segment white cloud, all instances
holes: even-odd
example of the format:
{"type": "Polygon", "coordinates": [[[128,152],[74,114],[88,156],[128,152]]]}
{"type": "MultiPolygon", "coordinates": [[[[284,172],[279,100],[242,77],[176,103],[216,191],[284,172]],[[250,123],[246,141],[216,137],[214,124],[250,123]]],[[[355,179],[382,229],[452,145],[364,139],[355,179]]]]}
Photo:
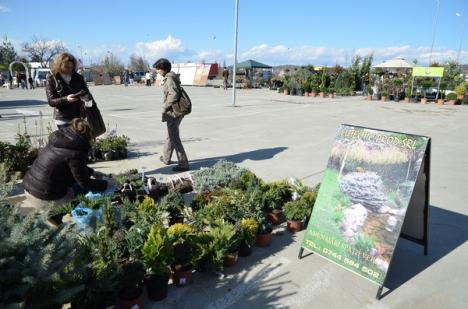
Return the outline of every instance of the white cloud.
{"type": "Polygon", "coordinates": [[[168,35],[166,39],[149,42],[140,42],[136,43],[135,53],[139,55],[143,56],[148,59],[154,60],[161,57],[175,57],[177,58],[184,55],[187,50],[183,46],[181,40],[168,35]]]}
{"type": "Polygon", "coordinates": [[[11,9],[3,5],[0,5],[0,12],[2,13],[6,13],[11,11],[11,9]]]}

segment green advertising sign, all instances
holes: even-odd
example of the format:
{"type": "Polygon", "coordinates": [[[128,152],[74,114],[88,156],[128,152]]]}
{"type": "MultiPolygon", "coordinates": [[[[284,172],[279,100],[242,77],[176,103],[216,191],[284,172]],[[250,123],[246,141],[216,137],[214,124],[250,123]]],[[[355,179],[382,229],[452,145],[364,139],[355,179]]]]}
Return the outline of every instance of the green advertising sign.
{"type": "Polygon", "coordinates": [[[443,77],[444,69],[444,67],[414,67],[412,72],[412,76],[417,77],[443,77]]]}
{"type": "Polygon", "coordinates": [[[319,191],[303,242],[301,246],[379,285],[383,285],[401,229],[426,150],[429,138],[420,136],[353,126],[342,125],[339,129],[320,187],[319,191]]]}

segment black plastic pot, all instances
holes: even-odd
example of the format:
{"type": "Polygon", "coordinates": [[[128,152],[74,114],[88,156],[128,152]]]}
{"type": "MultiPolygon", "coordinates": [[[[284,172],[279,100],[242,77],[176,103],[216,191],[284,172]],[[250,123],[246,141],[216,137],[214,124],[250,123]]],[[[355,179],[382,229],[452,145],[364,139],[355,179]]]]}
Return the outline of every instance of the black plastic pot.
{"type": "Polygon", "coordinates": [[[154,301],[158,301],[162,300],[166,298],[168,293],[168,287],[169,275],[163,276],[157,276],[151,275],[145,277],[145,281],[148,297],[150,299],[154,301]]]}
{"type": "Polygon", "coordinates": [[[119,153],[119,157],[122,159],[124,159],[128,158],[128,153],[127,149],[122,149],[124,150],[119,150],[118,153],[119,153]]]}
{"type": "Polygon", "coordinates": [[[114,160],[114,155],[112,151],[107,151],[109,152],[105,152],[103,155],[103,159],[106,161],[110,161],[114,160]]]}
{"type": "Polygon", "coordinates": [[[246,257],[251,255],[252,254],[253,246],[249,244],[244,241],[245,242],[242,242],[239,248],[239,250],[238,255],[242,257],[246,257]]]}

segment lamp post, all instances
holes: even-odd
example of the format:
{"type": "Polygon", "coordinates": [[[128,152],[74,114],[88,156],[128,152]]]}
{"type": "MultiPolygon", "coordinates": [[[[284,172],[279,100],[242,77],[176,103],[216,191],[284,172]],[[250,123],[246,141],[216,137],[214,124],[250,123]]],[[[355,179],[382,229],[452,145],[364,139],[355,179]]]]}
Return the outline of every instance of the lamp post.
{"type": "MultiPolygon", "coordinates": [[[[459,60],[462,46],[463,42],[464,32],[465,34],[466,22],[467,18],[464,18],[463,21],[462,29],[461,34],[460,40],[459,47],[457,54],[457,62],[460,66],[460,64],[459,60]]],[[[462,17],[462,15],[461,14],[457,12],[455,15],[458,17],[462,17]]]]}
{"type": "Polygon", "coordinates": [[[234,26],[235,30],[234,43],[234,54],[233,75],[233,90],[232,105],[235,106],[236,94],[236,80],[237,60],[237,52],[238,32],[238,18],[239,0],[235,0],[235,13],[234,26]]]}
{"type": "Polygon", "coordinates": [[[81,49],[80,50],[80,61],[82,66],[84,67],[83,55],[83,51],[82,47],[78,45],[77,48],[81,49]]]}
{"type": "Polygon", "coordinates": [[[215,60],[214,50],[213,45],[214,47],[214,40],[216,40],[216,36],[214,35],[210,36],[208,38],[211,42],[210,47],[211,51],[213,54],[213,63],[214,63],[216,59],[215,60]]]}
{"type": "Polygon", "coordinates": [[[435,19],[434,24],[432,41],[430,53],[429,59],[429,63],[428,66],[430,66],[431,65],[433,48],[434,46],[436,32],[438,21],[439,11],[440,5],[440,1],[438,0],[436,0],[437,6],[435,19]]]}

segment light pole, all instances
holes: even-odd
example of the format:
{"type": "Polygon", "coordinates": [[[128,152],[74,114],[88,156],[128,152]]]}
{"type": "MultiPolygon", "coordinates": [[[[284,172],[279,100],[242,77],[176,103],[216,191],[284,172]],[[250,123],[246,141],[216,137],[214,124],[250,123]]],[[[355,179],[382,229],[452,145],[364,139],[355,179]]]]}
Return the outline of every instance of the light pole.
{"type": "Polygon", "coordinates": [[[80,61],[82,66],[84,67],[83,55],[83,51],[82,47],[78,45],[77,47],[80,49],[80,61]]]}
{"type": "Polygon", "coordinates": [[[438,21],[439,11],[440,5],[440,1],[438,0],[436,0],[437,5],[435,21],[434,20],[434,25],[432,41],[430,53],[429,62],[428,66],[432,65],[431,64],[432,59],[432,55],[434,44],[436,32],[438,21]]]}
{"type": "MultiPolygon", "coordinates": [[[[466,22],[467,18],[464,18],[463,21],[462,29],[461,34],[460,40],[459,47],[457,54],[457,62],[459,66],[460,64],[459,60],[460,56],[461,50],[462,47],[464,34],[466,26],[466,22]]],[[[462,15],[461,14],[457,12],[455,15],[458,17],[462,17],[462,15]]]]}
{"type": "Polygon", "coordinates": [[[210,36],[208,38],[211,42],[210,47],[211,51],[213,54],[213,62],[211,63],[214,63],[216,59],[215,58],[213,46],[214,46],[214,40],[216,40],[216,36],[214,35],[210,36]]]}
{"type": "Polygon", "coordinates": [[[235,106],[236,94],[236,80],[237,60],[237,52],[238,32],[238,18],[239,0],[235,0],[235,14],[234,25],[235,30],[234,45],[234,54],[233,75],[233,90],[232,105],[235,106]]]}

